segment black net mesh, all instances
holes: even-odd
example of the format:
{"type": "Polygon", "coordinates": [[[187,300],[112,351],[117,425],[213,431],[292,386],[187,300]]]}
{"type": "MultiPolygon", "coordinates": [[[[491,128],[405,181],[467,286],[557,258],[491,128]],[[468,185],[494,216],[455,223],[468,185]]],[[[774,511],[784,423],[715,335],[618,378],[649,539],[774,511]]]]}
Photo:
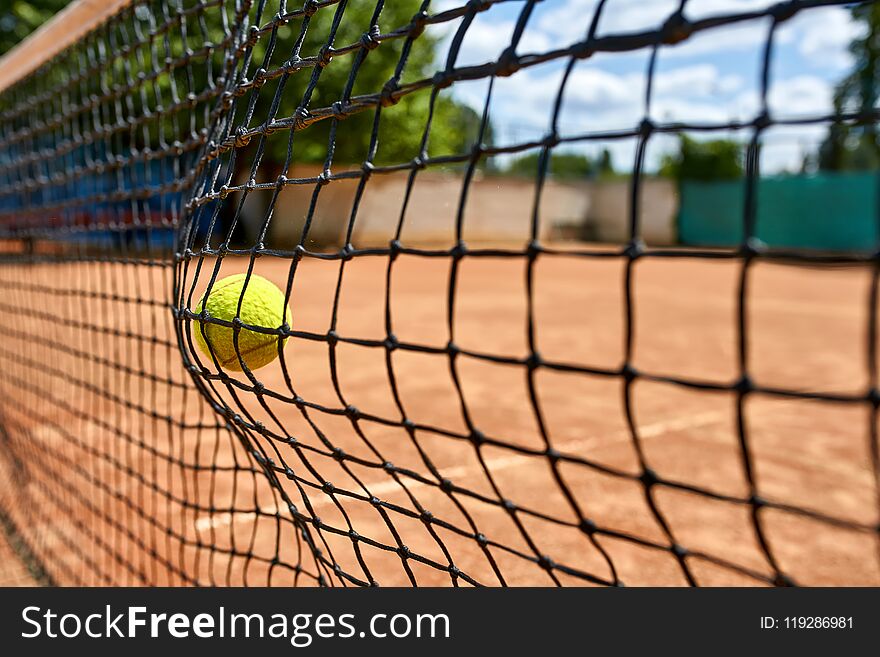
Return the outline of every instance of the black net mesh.
{"type": "Polygon", "coordinates": [[[775,129],[806,126],[873,129],[877,111],[872,104],[811,112],[773,106],[774,47],[788,24],[849,1],[724,4],[724,12],[681,0],[634,12],[633,4],[607,1],[572,3],[566,21],[577,28],[569,43],[531,38],[566,3],[534,0],[138,0],[0,96],[0,494],[3,524],[43,580],[62,584],[373,585],[880,583],[880,458],[877,437],[876,243],[860,252],[775,248],[755,239],[763,152],[775,129]],[[646,235],[645,211],[659,203],[652,189],[651,147],[664,137],[728,131],[742,139],[744,156],[739,244],[726,249],[655,245],[646,235]],[[735,35],[757,66],[753,108],[736,118],[657,116],[658,70],[687,45],[735,35]],[[605,185],[622,191],[620,238],[598,245],[549,220],[581,215],[582,190],[553,173],[571,149],[627,145],[632,159],[605,185]],[[198,301],[221,278],[234,273],[266,276],[282,289],[293,313],[288,323],[271,331],[203,313],[198,301]],[[640,55],[635,121],[625,111],[617,124],[567,109],[567,98],[595,92],[604,103],[602,79],[581,74],[592,62],[640,55]],[[240,373],[197,349],[194,334],[210,325],[249,329],[287,338],[278,359],[252,372],[243,358],[240,373]],[[672,353],[682,367],[654,367],[642,344],[660,335],[657,351],[672,353]],[[540,103],[516,96],[518,80],[541,86],[540,103]],[[788,324],[770,317],[781,305],[803,314],[788,324]],[[498,117],[517,113],[525,125],[503,132],[498,117]],[[501,175],[511,160],[526,163],[527,175],[501,175]],[[613,20],[628,7],[641,22],[613,20]]]}

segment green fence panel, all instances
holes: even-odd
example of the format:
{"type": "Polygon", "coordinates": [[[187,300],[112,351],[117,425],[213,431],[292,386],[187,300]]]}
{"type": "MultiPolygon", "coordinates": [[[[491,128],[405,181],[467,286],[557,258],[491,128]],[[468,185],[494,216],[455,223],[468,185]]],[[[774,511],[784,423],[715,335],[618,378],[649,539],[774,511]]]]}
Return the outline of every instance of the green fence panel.
{"type": "MultiPolygon", "coordinates": [[[[880,181],[878,174],[869,172],[807,176],[770,177],[759,180],[755,235],[770,247],[806,248],[831,251],[873,251],[877,246],[880,233],[878,229],[878,188],[880,181]]],[[[684,181],[680,188],[679,239],[684,244],[698,246],[731,246],[742,242],[745,183],[740,180],[717,182],[684,181]]]]}

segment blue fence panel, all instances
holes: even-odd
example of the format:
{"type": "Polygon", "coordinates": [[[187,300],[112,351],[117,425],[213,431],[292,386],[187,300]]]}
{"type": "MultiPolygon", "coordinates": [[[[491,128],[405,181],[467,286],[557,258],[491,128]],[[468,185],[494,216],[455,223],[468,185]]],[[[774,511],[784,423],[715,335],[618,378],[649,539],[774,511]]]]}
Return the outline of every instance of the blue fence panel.
{"type": "MultiPolygon", "coordinates": [[[[880,242],[878,194],[880,177],[874,172],[775,177],[761,178],[758,183],[755,235],[770,247],[804,248],[829,251],[874,251],[880,242]]],[[[684,181],[680,189],[679,238],[683,244],[698,246],[732,246],[742,242],[745,187],[744,180],[716,182],[684,181]]]]}

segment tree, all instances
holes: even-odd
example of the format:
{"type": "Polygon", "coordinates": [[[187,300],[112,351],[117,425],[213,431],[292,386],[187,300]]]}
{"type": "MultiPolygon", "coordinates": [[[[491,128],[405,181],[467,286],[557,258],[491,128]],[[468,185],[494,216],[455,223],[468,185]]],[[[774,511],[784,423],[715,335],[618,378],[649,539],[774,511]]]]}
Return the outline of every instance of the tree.
{"type": "MultiPolygon", "coordinates": [[[[301,58],[316,57],[327,44],[340,48],[358,43],[377,21],[383,34],[406,26],[422,6],[421,0],[386,0],[379,16],[375,17],[377,2],[342,3],[321,8],[310,18],[305,36],[297,50],[303,22],[301,18],[277,29],[274,50],[266,57],[271,35],[264,34],[257,42],[249,59],[242,57],[238,63],[243,78],[254,79],[257,69],[275,70],[295,53],[301,58]],[[334,34],[332,29],[339,12],[343,13],[334,34]]],[[[406,38],[384,40],[378,48],[367,51],[348,95],[346,91],[357,54],[341,54],[320,70],[318,82],[306,97],[316,67],[306,66],[289,76],[274,118],[292,117],[301,104],[310,110],[329,107],[346,97],[378,93],[396,72],[406,38]]],[[[417,156],[430,111],[430,88],[404,96],[396,105],[383,109],[379,129],[379,146],[375,160],[376,164],[405,162],[417,156]]],[[[436,96],[428,145],[429,155],[468,153],[476,141],[482,124],[480,114],[456,101],[446,89],[436,96]]],[[[11,48],[68,4],[70,0],[12,0],[12,8],[0,17],[0,54],[11,48]]],[[[361,163],[366,157],[373,129],[375,111],[365,110],[339,121],[334,147],[334,164],[361,163]]],[[[220,7],[212,7],[199,17],[205,30],[190,28],[189,43],[185,44],[178,30],[171,30],[159,46],[160,55],[167,46],[169,56],[180,57],[204,34],[213,43],[221,43],[225,36],[220,7]]],[[[437,69],[438,38],[426,30],[412,43],[402,74],[402,84],[432,76],[437,69]]],[[[326,159],[329,147],[331,120],[322,120],[295,134],[293,161],[319,163],[326,159]]],[[[250,117],[245,116],[250,100],[249,93],[238,100],[235,126],[247,122],[249,128],[257,127],[268,118],[279,78],[262,86],[250,117]]],[[[277,166],[286,159],[288,134],[284,132],[267,139],[265,167],[277,166]]],[[[168,104],[172,103],[169,87],[175,82],[179,93],[187,93],[187,81],[162,75],[152,83],[168,104]]],[[[168,116],[162,118],[167,141],[186,138],[187,121],[168,116]]],[[[207,84],[208,63],[195,57],[189,71],[194,92],[207,84]]],[[[109,67],[103,74],[105,78],[88,80],[98,93],[102,83],[112,86],[121,76],[120,67],[109,67]]],[[[140,94],[131,94],[133,113],[143,112],[140,94]]],[[[483,141],[491,144],[491,128],[487,126],[483,141]]],[[[270,17],[261,16],[259,23],[265,25],[270,17]]]]}
{"type": "Polygon", "coordinates": [[[69,4],[69,0],[11,0],[11,4],[0,15],[0,55],[7,52],[55,14],[69,4]]]}
{"type": "MultiPolygon", "coordinates": [[[[275,114],[276,118],[293,116],[301,104],[311,110],[330,107],[336,102],[360,95],[378,93],[394,75],[402,56],[405,38],[385,40],[379,47],[369,50],[351,82],[352,71],[357,58],[354,54],[340,55],[319,71],[312,67],[303,68],[290,76],[275,114]],[[320,74],[316,85],[310,85],[314,73],[320,74]]],[[[406,162],[417,156],[430,111],[430,88],[406,95],[395,105],[383,109],[378,131],[378,148],[374,162],[378,164],[406,162]]],[[[298,56],[315,56],[329,43],[337,49],[357,43],[373,25],[376,3],[349,3],[319,10],[311,19],[298,56]],[[345,11],[332,37],[334,19],[339,11],[345,11]]],[[[456,101],[448,91],[442,91],[436,98],[428,144],[428,155],[468,153],[476,141],[481,123],[481,115],[456,101]]],[[[375,116],[373,109],[351,115],[338,122],[333,155],[334,163],[358,163],[367,157],[375,116]]],[[[436,72],[438,39],[426,31],[413,41],[399,82],[404,83],[431,77],[436,72]]],[[[322,162],[327,158],[332,120],[322,120],[295,134],[293,144],[295,162],[322,162]]],[[[248,65],[247,77],[251,80],[259,68],[271,69],[293,56],[301,23],[291,23],[285,36],[280,36],[274,52],[266,58],[267,39],[259,40],[248,65]]],[[[406,26],[423,3],[419,0],[396,0],[385,3],[378,20],[381,32],[385,33],[406,26]]],[[[249,127],[258,126],[269,115],[277,82],[265,84],[257,102],[249,127]]],[[[280,163],[287,156],[287,137],[270,139],[267,145],[268,158],[280,163]]],[[[239,106],[247,106],[244,98],[239,106]]]]}
{"type": "MultiPolygon", "coordinates": [[[[867,116],[877,106],[880,71],[880,5],[873,3],[850,8],[853,18],[866,26],[865,34],[855,38],[848,47],[855,60],[854,70],[837,84],[834,96],[835,114],[850,113],[863,113],[867,116]]],[[[817,156],[819,168],[825,170],[863,170],[877,168],[880,164],[880,144],[875,123],[868,117],[863,123],[851,124],[838,120],[829,127],[828,135],[820,147],[817,156]]]]}
{"type": "Polygon", "coordinates": [[[731,140],[698,141],[686,135],[680,135],[680,147],[677,153],[664,156],[659,173],[662,177],[668,177],[678,181],[687,180],[710,181],[735,179],[743,175],[742,152],[741,145],[731,140]]]}
{"type": "MultiPolygon", "coordinates": [[[[549,160],[547,172],[550,177],[562,180],[573,180],[600,177],[614,174],[610,152],[606,148],[596,160],[591,159],[585,155],[568,152],[552,152],[549,160]]],[[[538,170],[538,165],[541,154],[537,151],[517,158],[510,163],[505,172],[511,175],[527,177],[534,177],[538,170]]]]}

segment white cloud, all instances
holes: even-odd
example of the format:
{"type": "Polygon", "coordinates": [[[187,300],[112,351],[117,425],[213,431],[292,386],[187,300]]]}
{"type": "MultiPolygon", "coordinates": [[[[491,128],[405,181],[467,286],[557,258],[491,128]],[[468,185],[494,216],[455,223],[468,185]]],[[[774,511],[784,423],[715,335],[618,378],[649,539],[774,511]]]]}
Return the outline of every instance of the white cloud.
{"type": "Polygon", "coordinates": [[[796,116],[815,115],[831,111],[833,91],[828,82],[820,78],[814,76],[800,75],[774,84],[770,89],[768,100],[771,110],[775,116],[796,116]]]}
{"type": "Polygon", "coordinates": [[[672,94],[694,96],[703,96],[721,93],[731,93],[742,87],[744,83],[742,78],[737,75],[720,76],[716,67],[709,64],[699,64],[661,72],[655,75],[653,90],[657,95],[672,94]]]}
{"type": "Polygon", "coordinates": [[[823,8],[810,12],[805,12],[799,19],[797,43],[799,53],[811,63],[817,66],[841,69],[849,68],[854,60],[846,48],[852,40],[864,32],[864,27],[853,20],[848,12],[840,8],[823,8]]]}
{"type": "MultiPolygon", "coordinates": [[[[777,43],[793,45],[811,64],[824,67],[843,68],[852,62],[846,46],[861,30],[845,7],[820,7],[803,11],[781,26],[777,33],[777,43]]],[[[593,19],[598,4],[597,0],[559,0],[537,6],[523,37],[519,52],[541,52],[554,48],[570,45],[583,39],[593,19]]],[[[767,38],[769,20],[743,22],[698,33],[682,43],[663,48],[663,56],[683,58],[704,56],[711,53],[736,52],[759,48],[767,38]]],[[[678,0],[607,0],[599,22],[599,34],[619,34],[659,28],[678,7],[678,0]]],[[[510,42],[514,21],[509,15],[517,13],[508,8],[503,19],[498,19],[501,4],[477,15],[463,46],[462,58],[469,60],[491,61],[510,42]]],[[[777,3],[769,0],[690,0],[685,7],[685,15],[692,20],[728,14],[762,10],[777,3]]],[[[462,5],[462,0],[449,0],[433,6],[435,12],[462,5]]]]}
{"type": "Polygon", "coordinates": [[[691,20],[696,20],[730,14],[762,10],[777,4],[779,0],[689,0],[686,5],[685,10],[686,17],[691,20]]]}
{"type": "MultiPolygon", "coordinates": [[[[601,130],[633,128],[645,115],[645,99],[646,77],[644,73],[618,74],[584,63],[574,68],[564,92],[560,123],[563,133],[570,134],[601,130]]],[[[700,64],[659,72],[655,75],[650,116],[656,120],[673,121],[725,122],[731,119],[730,98],[744,86],[742,79],[734,75],[721,76],[713,65],[700,64]]],[[[500,127],[505,123],[534,126],[536,136],[548,128],[553,105],[561,83],[561,71],[546,72],[536,69],[526,69],[511,77],[497,80],[491,109],[493,121],[500,127]]],[[[481,103],[486,86],[472,86],[470,99],[481,103]]],[[[513,133],[521,137],[522,130],[513,133]]]]}
{"type": "MultiPolygon", "coordinates": [[[[734,119],[751,120],[760,109],[756,83],[770,22],[764,19],[703,31],[674,46],[662,46],[658,56],[650,115],[654,120],[724,124],[734,119]]],[[[845,8],[819,8],[804,11],[777,29],[768,103],[774,118],[813,116],[831,111],[834,81],[851,62],[847,47],[860,28],[845,8]]],[[[563,134],[634,128],[644,116],[645,68],[634,68],[634,53],[609,53],[576,63],[566,88],[560,122],[563,134]]],[[[524,69],[510,77],[496,79],[491,111],[497,134],[508,142],[539,138],[548,128],[562,73],[561,61],[524,69]]],[[[539,53],[567,46],[583,38],[596,10],[597,0],[558,0],[537,4],[518,53],[539,53]]],[[[464,41],[458,65],[482,63],[496,59],[510,42],[520,3],[501,3],[478,15],[464,41]]],[[[657,27],[678,7],[678,0],[608,0],[600,24],[600,33],[625,33],[657,27]]],[[[766,149],[764,168],[767,172],[796,166],[808,146],[813,147],[825,132],[825,126],[807,126],[796,135],[785,136],[766,149]]],[[[685,10],[690,19],[761,9],[776,4],[775,0],[689,0],[685,10]]],[[[452,91],[460,100],[482,108],[487,88],[486,80],[456,84],[452,91]]],[[[620,141],[613,149],[621,167],[627,167],[630,142],[620,141]]],[[[464,0],[446,0],[440,7],[460,6],[464,0]]]]}
{"type": "Polygon", "coordinates": [[[697,59],[718,53],[740,57],[745,53],[753,53],[756,58],[767,38],[768,24],[764,21],[751,21],[746,23],[733,24],[695,33],[689,39],[674,45],[661,47],[660,54],[661,58],[690,59],[697,59]]]}
{"type": "MultiPolygon", "coordinates": [[[[813,117],[832,111],[833,87],[825,80],[816,76],[800,75],[787,79],[773,82],[768,93],[768,107],[774,119],[805,117],[813,117]]],[[[750,90],[739,95],[734,102],[737,115],[744,119],[752,117],[760,111],[760,101],[757,91],[750,90]]]]}

